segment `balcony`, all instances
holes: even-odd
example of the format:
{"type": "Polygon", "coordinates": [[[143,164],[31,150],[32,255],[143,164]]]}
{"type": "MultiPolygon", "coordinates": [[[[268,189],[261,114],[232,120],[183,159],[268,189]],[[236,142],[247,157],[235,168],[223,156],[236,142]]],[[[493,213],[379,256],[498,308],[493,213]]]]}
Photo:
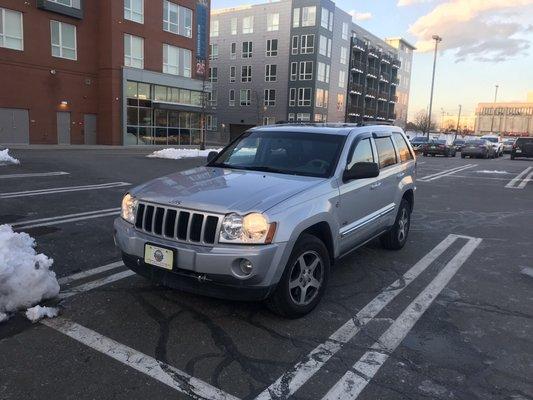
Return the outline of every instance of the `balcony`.
{"type": "Polygon", "coordinates": [[[380,54],[378,50],[377,49],[373,47],[369,47],[368,50],[368,56],[374,58],[379,59],[379,54],[380,54]]]}
{"type": "Polygon", "coordinates": [[[365,52],[367,48],[367,46],[365,42],[360,39],[353,37],[352,40],[352,50],[355,51],[365,52]]]}
{"type": "Polygon", "coordinates": [[[375,99],[378,97],[378,91],[374,89],[367,88],[366,91],[365,96],[366,98],[375,99]]]}
{"type": "Polygon", "coordinates": [[[399,69],[401,65],[401,63],[398,59],[392,61],[392,67],[396,69],[399,69]]]}
{"type": "Polygon", "coordinates": [[[351,72],[356,73],[362,73],[365,71],[366,65],[364,62],[357,60],[353,60],[351,63],[351,72]]]}
{"type": "Polygon", "coordinates": [[[362,95],[364,92],[364,86],[361,84],[355,83],[353,83],[349,85],[350,94],[353,95],[362,95]]]}
{"type": "Polygon", "coordinates": [[[392,103],[397,103],[398,101],[398,96],[396,95],[391,95],[390,98],[389,102],[392,103]]]}
{"type": "Polygon", "coordinates": [[[393,78],[390,80],[390,84],[394,86],[398,86],[399,84],[399,79],[397,78],[393,78]]]}
{"type": "Polygon", "coordinates": [[[369,66],[367,70],[367,77],[370,77],[376,80],[379,75],[379,69],[375,67],[371,66],[369,66]]]}
{"type": "Polygon", "coordinates": [[[390,74],[385,72],[382,72],[380,75],[380,81],[383,82],[389,83],[390,81],[390,74]]]}

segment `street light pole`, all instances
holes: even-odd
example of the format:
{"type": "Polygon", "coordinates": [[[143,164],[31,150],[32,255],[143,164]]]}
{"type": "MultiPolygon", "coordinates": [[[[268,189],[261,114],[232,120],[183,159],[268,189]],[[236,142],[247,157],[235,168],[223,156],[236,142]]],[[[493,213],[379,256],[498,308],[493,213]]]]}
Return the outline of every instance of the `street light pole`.
{"type": "Polygon", "coordinates": [[[459,105],[459,109],[457,123],[456,131],[454,141],[457,139],[458,132],[460,128],[460,121],[461,115],[462,105],[459,105]]]}
{"type": "Polygon", "coordinates": [[[494,104],[493,110],[492,114],[491,125],[490,133],[492,134],[493,132],[494,118],[496,109],[495,105],[497,101],[497,97],[499,85],[495,85],[495,89],[494,104]]]}
{"type": "Polygon", "coordinates": [[[435,40],[434,60],[433,63],[432,79],[431,88],[430,98],[429,109],[428,119],[427,132],[427,137],[429,140],[429,132],[431,128],[431,117],[432,109],[433,97],[434,85],[435,75],[436,65],[437,55],[438,43],[442,41],[442,38],[436,34],[432,36],[432,39],[435,40]]]}

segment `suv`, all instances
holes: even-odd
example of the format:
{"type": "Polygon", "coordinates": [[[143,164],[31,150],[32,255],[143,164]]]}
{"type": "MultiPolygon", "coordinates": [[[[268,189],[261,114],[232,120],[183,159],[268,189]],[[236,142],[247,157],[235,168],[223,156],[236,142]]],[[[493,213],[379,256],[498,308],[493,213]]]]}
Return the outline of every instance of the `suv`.
{"type": "Polygon", "coordinates": [[[518,157],[529,157],[527,158],[533,157],[533,137],[519,137],[513,145],[510,158],[513,160],[518,157]]]}
{"type": "Polygon", "coordinates": [[[338,259],[378,236],[385,248],[398,250],[405,245],[409,231],[414,200],[416,165],[414,153],[400,128],[389,126],[358,126],[348,124],[300,125],[287,124],[250,129],[218,153],[210,152],[207,165],[161,177],[134,188],[123,198],[121,216],[114,221],[115,242],[120,249],[125,266],[155,282],[178,289],[215,297],[240,300],[266,300],[272,310],[286,317],[298,317],[310,312],[318,303],[327,285],[331,265],[338,259]]]}
{"type": "Polygon", "coordinates": [[[480,138],[489,141],[493,148],[494,149],[495,157],[499,157],[503,156],[503,143],[501,137],[497,135],[484,135],[480,138]]]}

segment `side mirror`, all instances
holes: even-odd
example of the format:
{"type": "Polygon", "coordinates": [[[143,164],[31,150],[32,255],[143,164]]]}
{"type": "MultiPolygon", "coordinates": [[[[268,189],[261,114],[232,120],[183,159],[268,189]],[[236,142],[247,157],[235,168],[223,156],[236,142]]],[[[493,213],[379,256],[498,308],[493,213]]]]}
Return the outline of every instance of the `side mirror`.
{"type": "Polygon", "coordinates": [[[357,179],[361,179],[377,177],[379,174],[379,167],[377,163],[371,162],[360,162],[354,164],[350,169],[346,169],[343,174],[343,180],[344,182],[357,179]]]}
{"type": "Polygon", "coordinates": [[[213,160],[218,156],[218,152],[216,151],[210,151],[208,154],[207,159],[207,163],[209,163],[213,160]]]}

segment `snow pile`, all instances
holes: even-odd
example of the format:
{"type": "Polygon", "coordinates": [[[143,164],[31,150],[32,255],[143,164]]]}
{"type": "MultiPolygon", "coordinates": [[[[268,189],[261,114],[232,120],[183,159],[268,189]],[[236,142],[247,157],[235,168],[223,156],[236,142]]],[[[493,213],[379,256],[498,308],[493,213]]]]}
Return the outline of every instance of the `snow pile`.
{"type": "Polygon", "coordinates": [[[6,150],[0,150],[0,165],[4,163],[20,164],[20,161],[17,159],[9,155],[9,149],[4,149],[6,150]]]}
{"type": "Polygon", "coordinates": [[[60,288],[54,272],[49,269],[54,261],[43,254],[37,254],[35,250],[35,240],[26,233],[14,233],[10,225],[0,225],[0,321],[3,314],[30,307],[42,300],[57,297],[60,288]]]}
{"type": "Polygon", "coordinates": [[[56,308],[48,307],[43,307],[38,305],[28,309],[25,314],[28,319],[33,322],[36,322],[45,317],[52,318],[56,317],[60,311],[56,308]]]}
{"type": "Polygon", "coordinates": [[[506,171],[496,170],[482,170],[478,171],[474,171],[477,173],[488,174],[508,174],[510,173],[506,171]]]}
{"type": "Polygon", "coordinates": [[[201,157],[207,157],[210,151],[215,151],[219,152],[222,149],[209,149],[203,150],[183,148],[175,149],[177,148],[168,148],[156,151],[155,151],[146,157],[153,158],[178,159],[186,158],[201,157]]]}

